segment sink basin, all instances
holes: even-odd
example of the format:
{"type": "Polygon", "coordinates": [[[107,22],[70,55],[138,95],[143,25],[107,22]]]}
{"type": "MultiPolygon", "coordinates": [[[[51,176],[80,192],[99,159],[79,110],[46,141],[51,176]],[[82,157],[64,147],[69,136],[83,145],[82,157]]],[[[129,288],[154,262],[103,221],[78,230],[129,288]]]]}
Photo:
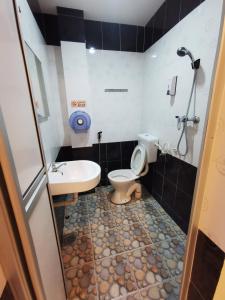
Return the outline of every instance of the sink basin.
{"type": "MultiPolygon", "coordinates": [[[[100,166],[96,163],[91,161],[85,160],[79,160],[77,161],[72,161],[64,162],[65,165],[63,165],[59,168],[58,172],[51,172],[52,168],[51,166],[48,172],[49,184],[50,190],[52,195],[58,195],[63,194],[84,192],[92,189],[96,187],[99,183],[101,174],[101,170],[100,166]]],[[[63,163],[61,162],[59,163],[55,163],[56,167],[63,163]]]]}

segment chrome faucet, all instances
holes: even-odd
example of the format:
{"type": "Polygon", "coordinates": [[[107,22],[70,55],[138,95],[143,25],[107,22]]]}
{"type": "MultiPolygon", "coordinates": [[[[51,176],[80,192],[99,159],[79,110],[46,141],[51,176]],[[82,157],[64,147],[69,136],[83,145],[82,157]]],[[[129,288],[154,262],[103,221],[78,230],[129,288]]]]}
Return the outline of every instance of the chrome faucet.
{"type": "Polygon", "coordinates": [[[59,171],[59,167],[60,168],[64,165],[66,165],[66,163],[62,163],[59,165],[57,167],[55,163],[52,163],[52,168],[51,172],[60,172],[63,176],[63,172],[59,171]]]}

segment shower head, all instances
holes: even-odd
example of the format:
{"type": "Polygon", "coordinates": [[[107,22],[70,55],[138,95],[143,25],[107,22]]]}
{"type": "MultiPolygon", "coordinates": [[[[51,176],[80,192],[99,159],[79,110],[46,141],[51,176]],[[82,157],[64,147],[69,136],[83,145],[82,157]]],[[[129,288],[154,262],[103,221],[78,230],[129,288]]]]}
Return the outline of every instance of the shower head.
{"type": "Polygon", "coordinates": [[[194,59],[191,53],[188,49],[184,47],[180,47],[179,49],[178,47],[177,54],[178,56],[183,57],[187,55],[189,56],[192,62],[193,63],[194,63],[194,59]]]}
{"type": "Polygon", "coordinates": [[[199,69],[200,65],[200,59],[194,60],[194,58],[190,51],[186,48],[185,47],[181,47],[177,49],[177,55],[181,57],[183,57],[187,55],[190,57],[191,61],[191,65],[192,69],[196,70],[199,69]]]}

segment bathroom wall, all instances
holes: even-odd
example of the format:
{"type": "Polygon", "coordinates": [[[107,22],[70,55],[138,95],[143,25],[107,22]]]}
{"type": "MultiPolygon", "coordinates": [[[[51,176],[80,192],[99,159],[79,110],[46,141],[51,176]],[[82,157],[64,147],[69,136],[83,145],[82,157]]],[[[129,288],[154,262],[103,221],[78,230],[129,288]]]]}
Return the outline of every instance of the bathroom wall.
{"type": "MultiPolygon", "coordinates": [[[[197,167],[199,163],[199,158],[208,101],[214,63],[219,32],[222,7],[222,0],[212,1],[206,0],[183,19],[145,52],[144,85],[144,101],[142,119],[142,131],[147,131],[158,137],[161,144],[168,142],[171,148],[176,148],[180,133],[177,129],[175,115],[185,115],[188,100],[192,83],[193,74],[188,57],[178,57],[176,51],[180,46],[184,46],[191,50],[196,59],[201,57],[201,67],[198,73],[196,96],[195,114],[200,117],[200,122],[198,126],[188,126],[189,146],[189,153],[184,160],[197,167]],[[176,75],[178,76],[177,91],[175,97],[166,96],[167,87],[170,79],[176,75]]],[[[194,111],[193,102],[190,113],[191,115],[194,111]]]]}
{"type": "Polygon", "coordinates": [[[85,48],[85,43],[61,41],[61,47],[67,98],[68,120],[71,113],[76,110],[70,105],[73,99],[86,100],[86,107],[82,109],[91,114],[92,122],[91,128],[88,133],[80,134],[76,134],[69,127],[69,131],[72,147],[77,148],[89,146],[97,142],[97,132],[102,130],[102,142],[114,142],[134,140],[140,131],[142,103],[143,99],[143,75],[144,61],[143,54],[139,53],[122,51],[96,50],[95,54],[91,54],[85,48]],[[128,89],[128,92],[105,92],[105,89],[128,89]]]}
{"type": "MultiPolygon", "coordinates": [[[[218,5],[209,0],[207,0],[199,6],[183,19],[145,52],[144,101],[142,119],[142,131],[150,132],[159,138],[160,144],[168,143],[170,149],[176,148],[177,143],[181,132],[177,130],[175,115],[185,115],[188,98],[192,83],[193,74],[188,57],[177,57],[176,50],[181,46],[185,46],[192,51],[196,59],[201,57],[201,67],[199,71],[196,92],[196,101],[195,114],[200,117],[200,122],[198,126],[188,126],[189,146],[189,154],[184,158],[177,155],[176,151],[171,151],[171,155],[161,156],[159,151],[158,159],[156,163],[150,165],[150,171],[142,180],[143,183],[169,214],[183,230],[187,233],[192,205],[196,174],[199,161],[200,150],[203,137],[208,100],[210,99],[210,90],[219,32],[222,9],[222,1],[218,0],[218,5]],[[177,90],[175,98],[166,95],[167,87],[169,80],[176,75],[178,76],[177,90]]],[[[193,104],[190,111],[193,112],[193,104]]]]}
{"type": "Polygon", "coordinates": [[[71,102],[75,100],[84,100],[86,103],[86,107],[79,110],[85,110],[92,117],[92,123],[95,119],[92,113],[92,100],[90,92],[90,85],[88,75],[88,68],[86,52],[85,44],[81,42],[71,42],[61,41],[61,49],[63,66],[64,80],[65,80],[66,96],[67,109],[68,113],[66,117],[67,123],[69,128],[68,130],[70,138],[70,145],[75,148],[78,147],[87,147],[92,145],[94,131],[93,124],[88,132],[76,134],[69,126],[69,118],[71,114],[75,111],[80,109],[72,106],[71,102]]]}
{"type": "Polygon", "coordinates": [[[97,50],[94,55],[90,54],[87,49],[87,55],[89,80],[91,91],[91,98],[93,110],[93,122],[94,130],[93,143],[97,143],[97,131],[103,131],[102,142],[105,143],[124,141],[128,141],[137,139],[137,134],[140,133],[141,115],[143,96],[143,54],[134,52],[116,51],[97,50]],[[105,92],[104,89],[128,89],[128,92],[105,92]]]}
{"type": "Polygon", "coordinates": [[[62,113],[65,100],[62,96],[62,91],[63,86],[60,82],[59,74],[60,70],[60,48],[58,47],[49,45],[47,46],[39,28],[27,3],[26,0],[18,0],[17,2],[20,7],[21,11],[19,15],[23,38],[42,63],[43,73],[45,81],[47,97],[49,107],[50,115],[46,121],[40,122],[41,135],[43,140],[44,149],[46,160],[48,164],[55,160],[61,146],[66,142],[64,139],[64,133],[62,113]]]}

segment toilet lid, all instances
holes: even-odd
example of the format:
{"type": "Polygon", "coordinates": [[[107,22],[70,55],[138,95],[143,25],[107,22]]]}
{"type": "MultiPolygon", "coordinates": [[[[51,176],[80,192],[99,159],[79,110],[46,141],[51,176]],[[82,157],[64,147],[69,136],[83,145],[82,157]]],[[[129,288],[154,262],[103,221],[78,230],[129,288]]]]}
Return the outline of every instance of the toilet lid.
{"type": "Polygon", "coordinates": [[[143,145],[137,145],[134,150],[131,159],[131,168],[134,174],[138,176],[139,175],[140,175],[145,165],[146,161],[146,151],[143,145]]]}

